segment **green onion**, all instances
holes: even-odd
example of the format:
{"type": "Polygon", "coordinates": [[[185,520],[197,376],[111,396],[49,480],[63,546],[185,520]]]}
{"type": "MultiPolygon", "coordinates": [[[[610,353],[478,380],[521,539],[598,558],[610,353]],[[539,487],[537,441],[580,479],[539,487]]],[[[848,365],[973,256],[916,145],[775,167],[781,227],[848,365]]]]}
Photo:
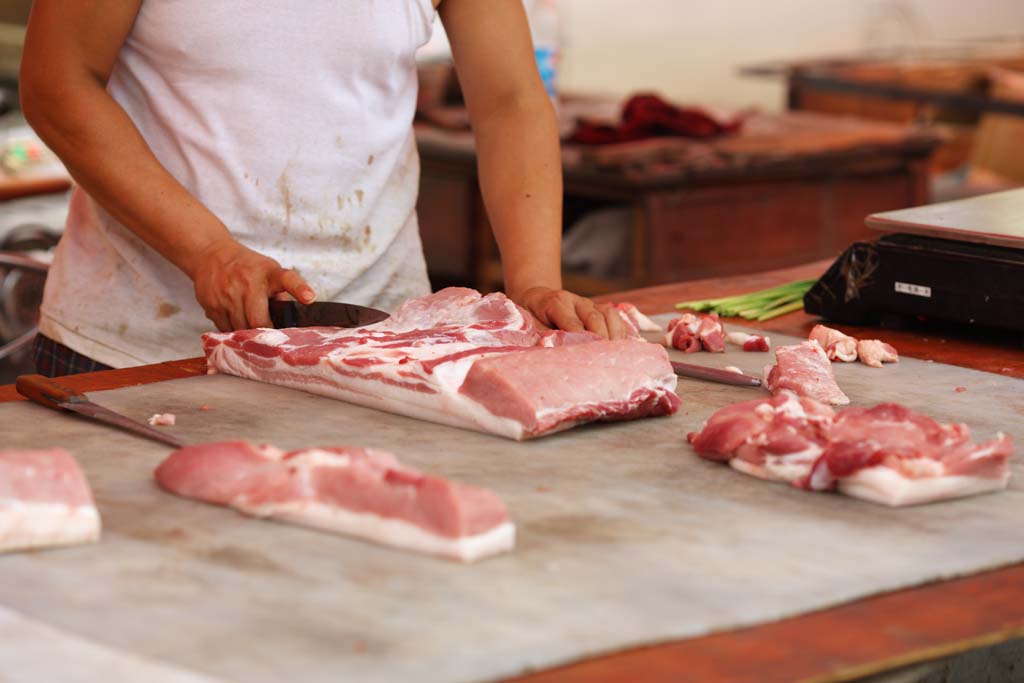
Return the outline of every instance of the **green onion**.
{"type": "Polygon", "coordinates": [[[785,284],[772,288],[750,293],[706,300],[683,302],[676,305],[677,309],[687,308],[700,312],[714,312],[726,317],[739,317],[750,320],[767,320],[802,308],[803,297],[816,281],[814,278],[785,284]]]}

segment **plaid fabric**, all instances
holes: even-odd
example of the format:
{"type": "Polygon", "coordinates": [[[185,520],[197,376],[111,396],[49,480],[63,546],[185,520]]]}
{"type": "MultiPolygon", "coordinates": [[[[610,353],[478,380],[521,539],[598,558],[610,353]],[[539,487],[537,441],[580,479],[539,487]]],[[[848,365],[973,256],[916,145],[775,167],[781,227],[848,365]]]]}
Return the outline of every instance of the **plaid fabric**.
{"type": "Polygon", "coordinates": [[[93,360],[74,351],[66,346],[55,341],[39,333],[33,343],[33,356],[37,371],[41,375],[52,377],[112,369],[111,367],[93,360]]]}

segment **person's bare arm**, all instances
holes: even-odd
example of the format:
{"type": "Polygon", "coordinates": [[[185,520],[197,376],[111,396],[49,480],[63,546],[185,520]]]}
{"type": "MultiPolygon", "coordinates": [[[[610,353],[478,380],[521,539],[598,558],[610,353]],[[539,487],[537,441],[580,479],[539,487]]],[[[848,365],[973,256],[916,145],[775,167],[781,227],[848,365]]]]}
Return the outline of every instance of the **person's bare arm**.
{"type": "Polygon", "coordinates": [[[270,325],[266,298],[285,291],[306,302],[316,296],[298,274],[236,242],[221,221],[185,189],[160,164],[123,108],[106,92],[106,84],[118,54],[134,22],[142,0],[93,0],[84,3],[61,0],[34,0],[23,55],[20,82],[22,108],[27,120],[50,148],[59,156],[77,182],[109,213],[194,280],[197,299],[210,319],[222,330],[270,325]]]}
{"type": "Polygon", "coordinates": [[[538,73],[522,0],[442,0],[438,10],[449,37],[458,74],[475,135],[482,193],[501,253],[506,290],[510,297],[531,311],[542,323],[565,330],[587,329],[610,338],[625,338],[628,329],[616,311],[562,289],[561,266],[562,175],[556,116],[538,73]]]}

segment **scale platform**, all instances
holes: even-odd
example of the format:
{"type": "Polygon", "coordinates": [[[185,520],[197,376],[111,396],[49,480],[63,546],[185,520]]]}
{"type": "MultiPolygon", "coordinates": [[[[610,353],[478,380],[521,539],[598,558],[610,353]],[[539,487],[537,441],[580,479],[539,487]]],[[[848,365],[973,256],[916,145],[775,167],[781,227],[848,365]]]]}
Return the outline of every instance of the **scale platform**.
{"type": "Polygon", "coordinates": [[[847,249],[805,296],[805,311],[836,322],[859,325],[884,323],[895,317],[951,322],[1024,332],[1024,188],[956,201],[870,215],[866,220],[868,227],[886,233],[873,242],[856,242],[847,249]]]}

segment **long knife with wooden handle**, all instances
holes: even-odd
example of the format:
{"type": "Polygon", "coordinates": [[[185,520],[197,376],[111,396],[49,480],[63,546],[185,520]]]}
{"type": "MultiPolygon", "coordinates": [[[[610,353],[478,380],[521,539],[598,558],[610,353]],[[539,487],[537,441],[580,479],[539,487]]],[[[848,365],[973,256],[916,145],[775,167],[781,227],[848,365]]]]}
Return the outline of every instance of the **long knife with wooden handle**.
{"type": "Polygon", "coordinates": [[[178,448],[185,447],[185,441],[141,423],[94,403],[85,396],[59,384],[52,380],[41,375],[20,375],[16,380],[16,388],[19,393],[34,402],[51,409],[70,411],[156,441],[178,448]]]}
{"type": "Polygon", "coordinates": [[[756,377],[733,371],[671,361],[674,372],[678,376],[694,378],[726,384],[740,386],[758,387],[762,385],[762,380],[756,377]]]}

